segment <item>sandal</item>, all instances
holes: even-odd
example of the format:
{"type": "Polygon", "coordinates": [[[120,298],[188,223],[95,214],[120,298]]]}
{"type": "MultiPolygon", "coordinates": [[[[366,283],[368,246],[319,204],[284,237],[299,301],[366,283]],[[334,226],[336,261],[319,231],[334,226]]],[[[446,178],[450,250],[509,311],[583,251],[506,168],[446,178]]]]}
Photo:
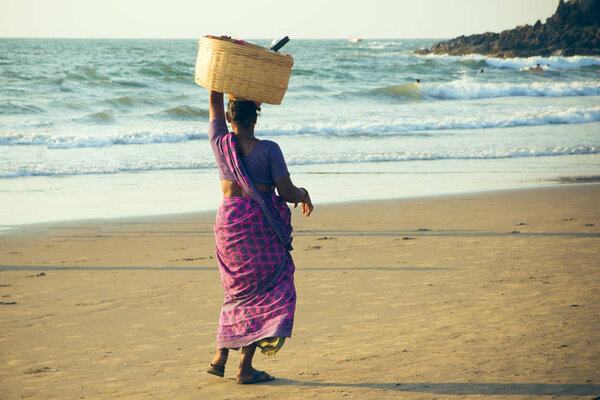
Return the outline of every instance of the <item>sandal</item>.
{"type": "Polygon", "coordinates": [[[225,369],[225,367],[223,366],[218,366],[214,365],[211,363],[209,368],[208,368],[206,372],[220,377],[224,377],[225,369]]]}
{"type": "Polygon", "coordinates": [[[271,376],[265,373],[265,371],[258,371],[254,376],[253,378],[247,381],[241,381],[238,377],[237,382],[239,384],[251,384],[265,382],[271,381],[275,379],[274,376],[271,376]],[[266,378],[260,378],[264,376],[266,376],[266,378]]]}

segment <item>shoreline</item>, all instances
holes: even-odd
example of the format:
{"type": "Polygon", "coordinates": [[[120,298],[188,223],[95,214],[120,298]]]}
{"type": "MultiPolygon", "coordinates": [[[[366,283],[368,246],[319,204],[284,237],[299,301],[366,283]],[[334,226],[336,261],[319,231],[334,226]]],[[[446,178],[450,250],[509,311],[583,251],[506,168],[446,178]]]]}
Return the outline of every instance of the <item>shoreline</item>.
{"type": "MultiPolygon", "coordinates": [[[[289,168],[295,182],[310,189],[312,197],[317,204],[337,203],[351,201],[401,198],[510,189],[556,186],[566,176],[575,181],[589,179],[598,180],[598,172],[591,167],[598,162],[598,154],[579,154],[565,157],[528,157],[511,160],[501,159],[367,162],[359,164],[296,165],[289,168]]],[[[222,198],[215,169],[195,170],[161,170],[139,173],[122,173],[114,175],[77,175],[62,177],[32,177],[25,179],[7,180],[0,201],[0,228],[41,222],[107,218],[142,217],[177,213],[215,210],[222,198]]],[[[590,127],[581,130],[588,133],[590,127]]]]}
{"type": "MultiPolygon", "coordinates": [[[[398,197],[371,199],[349,200],[336,202],[332,201],[321,203],[319,207],[334,207],[342,205],[357,205],[391,201],[415,201],[419,199],[441,198],[468,195],[476,195],[497,194],[515,191],[525,191],[540,190],[573,186],[600,185],[600,176],[575,176],[573,177],[562,177],[547,181],[541,184],[521,187],[490,189],[486,189],[453,193],[426,194],[407,197],[398,197]]],[[[77,225],[102,221],[111,223],[124,222],[134,222],[142,220],[149,220],[153,221],[190,218],[203,218],[207,216],[214,216],[220,203],[216,203],[214,209],[184,212],[136,215],[109,217],[97,217],[70,219],[62,219],[18,224],[0,225],[0,236],[15,234],[23,231],[37,228],[42,229],[49,224],[77,225]]]]}

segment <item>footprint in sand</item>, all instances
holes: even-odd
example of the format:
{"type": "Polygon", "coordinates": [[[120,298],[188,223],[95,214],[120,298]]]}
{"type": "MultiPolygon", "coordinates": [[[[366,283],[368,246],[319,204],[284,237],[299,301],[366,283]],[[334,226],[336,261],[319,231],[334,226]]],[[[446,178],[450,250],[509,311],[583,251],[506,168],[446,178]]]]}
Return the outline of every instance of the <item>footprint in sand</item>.
{"type": "Polygon", "coordinates": [[[57,372],[57,370],[47,366],[43,366],[45,367],[31,368],[29,369],[24,372],[26,374],[36,374],[50,372],[57,372]]]}
{"type": "Polygon", "coordinates": [[[30,275],[26,276],[26,278],[39,277],[47,276],[45,272],[42,272],[34,275],[30,275]]]}
{"type": "Polygon", "coordinates": [[[193,261],[205,259],[208,257],[196,257],[190,256],[192,257],[187,257],[176,259],[172,259],[170,260],[171,262],[176,261],[193,261]]]}

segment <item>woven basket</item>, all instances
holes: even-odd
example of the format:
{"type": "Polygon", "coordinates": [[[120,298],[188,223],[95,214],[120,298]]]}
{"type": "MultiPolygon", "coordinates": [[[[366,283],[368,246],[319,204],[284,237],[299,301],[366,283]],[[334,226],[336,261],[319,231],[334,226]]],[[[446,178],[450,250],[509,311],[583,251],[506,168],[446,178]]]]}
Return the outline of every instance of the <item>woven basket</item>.
{"type": "Polygon", "coordinates": [[[283,55],[254,44],[222,38],[210,37],[204,37],[200,40],[195,70],[195,82],[199,85],[211,90],[229,94],[237,97],[268,104],[280,104],[287,89],[293,63],[293,57],[283,55]]]}

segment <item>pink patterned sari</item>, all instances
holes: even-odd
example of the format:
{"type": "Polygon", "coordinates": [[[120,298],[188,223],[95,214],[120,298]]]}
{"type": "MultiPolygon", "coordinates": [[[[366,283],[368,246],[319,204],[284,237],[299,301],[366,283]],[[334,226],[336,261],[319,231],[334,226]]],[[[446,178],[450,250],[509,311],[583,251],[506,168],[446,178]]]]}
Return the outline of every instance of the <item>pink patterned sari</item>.
{"type": "Polygon", "coordinates": [[[221,142],[221,150],[238,184],[248,193],[251,197],[225,197],[218,211],[214,229],[218,262],[225,296],[220,316],[217,337],[217,348],[237,348],[249,345],[261,339],[273,337],[290,337],[292,332],[296,297],[293,276],[295,268],[291,255],[291,213],[286,203],[273,192],[265,194],[258,191],[248,177],[236,152],[234,134],[230,133],[221,142]]]}

